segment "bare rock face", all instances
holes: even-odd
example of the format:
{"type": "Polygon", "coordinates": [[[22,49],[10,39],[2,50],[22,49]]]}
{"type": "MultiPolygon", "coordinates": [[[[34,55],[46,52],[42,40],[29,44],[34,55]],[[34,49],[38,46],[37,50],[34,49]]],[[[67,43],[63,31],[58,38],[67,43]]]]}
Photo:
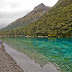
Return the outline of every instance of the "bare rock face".
{"type": "Polygon", "coordinates": [[[22,67],[19,67],[15,61],[10,55],[6,53],[5,49],[2,47],[4,47],[3,45],[0,49],[0,72],[25,72],[20,68],[22,67]]]}
{"type": "Polygon", "coordinates": [[[49,10],[47,9],[51,8],[46,6],[42,3],[40,4],[33,9],[35,10],[49,10]]]}

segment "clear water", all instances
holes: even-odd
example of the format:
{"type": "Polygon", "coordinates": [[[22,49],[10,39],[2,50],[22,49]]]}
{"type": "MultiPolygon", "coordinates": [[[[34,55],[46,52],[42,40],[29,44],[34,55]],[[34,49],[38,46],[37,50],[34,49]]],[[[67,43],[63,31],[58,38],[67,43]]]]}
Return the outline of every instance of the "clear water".
{"type": "Polygon", "coordinates": [[[11,44],[12,45],[17,48],[20,49],[24,50],[25,49],[29,50],[33,52],[35,50],[40,54],[44,55],[44,56],[48,57],[48,60],[52,62],[54,62],[59,65],[59,66],[62,70],[62,72],[72,72],[72,38],[16,38],[18,39],[10,38],[12,39],[7,39],[7,42],[8,40],[11,44]]]}

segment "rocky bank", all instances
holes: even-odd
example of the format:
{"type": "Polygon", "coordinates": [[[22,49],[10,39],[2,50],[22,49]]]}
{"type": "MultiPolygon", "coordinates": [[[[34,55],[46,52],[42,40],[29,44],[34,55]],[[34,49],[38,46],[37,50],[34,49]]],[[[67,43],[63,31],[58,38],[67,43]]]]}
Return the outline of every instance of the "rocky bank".
{"type": "Polygon", "coordinates": [[[3,45],[1,46],[0,47],[0,72],[25,72],[20,68],[22,67],[19,67],[13,58],[7,53],[6,52],[3,45]]]}

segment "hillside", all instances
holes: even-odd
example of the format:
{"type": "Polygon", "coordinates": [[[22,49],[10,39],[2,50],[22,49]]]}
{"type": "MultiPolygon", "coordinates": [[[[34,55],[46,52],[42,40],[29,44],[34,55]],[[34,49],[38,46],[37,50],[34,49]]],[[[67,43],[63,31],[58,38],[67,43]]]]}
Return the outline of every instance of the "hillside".
{"type": "Polygon", "coordinates": [[[33,22],[27,26],[25,26],[25,27],[13,30],[1,32],[1,34],[5,34],[6,33],[8,35],[14,35],[15,33],[19,35],[23,35],[27,36],[25,35],[34,36],[53,36],[64,37],[68,37],[72,36],[72,0],[59,0],[59,2],[52,8],[47,11],[46,12],[43,16],[34,22],[33,22]]]}
{"type": "Polygon", "coordinates": [[[46,13],[45,15],[36,21],[25,27],[21,29],[17,30],[17,34],[21,33],[19,34],[23,33],[22,34],[24,33],[24,35],[39,36],[39,35],[42,36],[61,36],[59,37],[64,36],[64,37],[67,36],[72,36],[72,0],[59,0],[59,2],[52,8],[47,12],[46,13]]]}
{"type": "Polygon", "coordinates": [[[32,11],[22,18],[18,19],[10,24],[5,28],[1,29],[2,30],[9,30],[19,28],[26,26],[31,23],[35,21],[41,17],[48,9],[49,9],[51,8],[46,6],[42,3],[40,4],[33,9],[32,11]]]}

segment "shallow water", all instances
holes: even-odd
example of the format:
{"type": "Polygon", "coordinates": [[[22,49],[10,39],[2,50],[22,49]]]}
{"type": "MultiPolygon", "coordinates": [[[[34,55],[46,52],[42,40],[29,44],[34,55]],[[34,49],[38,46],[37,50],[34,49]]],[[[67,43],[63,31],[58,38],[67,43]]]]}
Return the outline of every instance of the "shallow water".
{"type": "Polygon", "coordinates": [[[47,63],[49,64],[47,64],[43,67],[39,67],[41,66],[37,63],[35,63],[35,61],[29,58],[29,57],[22,53],[14,49],[6,43],[4,43],[5,49],[8,54],[13,57],[13,58],[17,63],[24,71],[25,72],[61,72],[57,70],[55,66],[55,65],[50,62],[47,63]]]}
{"type": "Polygon", "coordinates": [[[47,59],[52,62],[54,62],[59,65],[59,66],[63,72],[72,72],[72,38],[16,38],[18,39],[10,38],[6,38],[6,41],[10,43],[10,45],[11,45],[15,48],[19,50],[27,50],[32,52],[36,52],[45,56],[49,58],[47,59]]]}

